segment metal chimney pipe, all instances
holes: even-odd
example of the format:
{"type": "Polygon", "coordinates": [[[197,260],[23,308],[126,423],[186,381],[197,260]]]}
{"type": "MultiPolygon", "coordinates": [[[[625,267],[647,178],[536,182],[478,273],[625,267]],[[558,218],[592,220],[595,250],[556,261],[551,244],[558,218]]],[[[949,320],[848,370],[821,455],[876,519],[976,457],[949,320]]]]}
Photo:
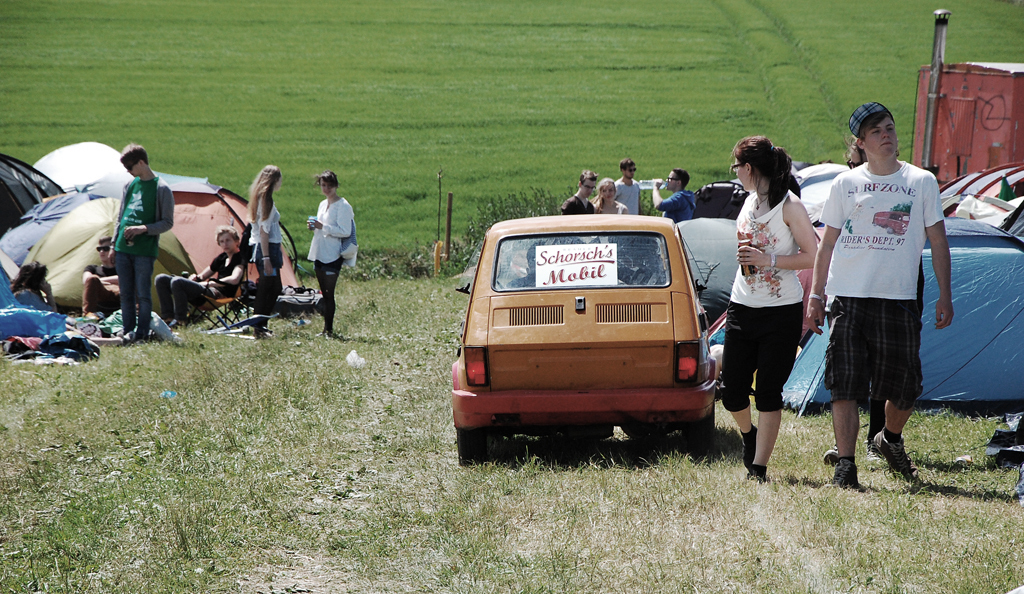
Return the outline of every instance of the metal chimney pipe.
{"type": "Polygon", "coordinates": [[[937,119],[937,101],[939,96],[940,82],[944,59],[948,21],[951,12],[944,9],[934,10],[935,26],[932,61],[930,71],[927,101],[925,128],[923,142],[923,153],[921,161],[923,168],[936,174],[937,168],[933,159],[934,129],[937,119]]]}

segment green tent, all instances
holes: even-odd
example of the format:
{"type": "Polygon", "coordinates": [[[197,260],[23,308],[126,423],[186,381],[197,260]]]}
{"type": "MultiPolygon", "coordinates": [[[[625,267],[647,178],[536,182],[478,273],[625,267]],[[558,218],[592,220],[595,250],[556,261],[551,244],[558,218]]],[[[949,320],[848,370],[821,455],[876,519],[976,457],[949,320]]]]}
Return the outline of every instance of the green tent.
{"type": "MultiPolygon", "coordinates": [[[[78,207],[67,215],[36,243],[26,258],[26,262],[38,261],[48,267],[47,279],[53,289],[56,302],[61,307],[80,308],[82,295],[82,276],[85,266],[92,264],[100,264],[99,256],[95,249],[100,237],[112,235],[114,230],[119,207],[119,199],[105,198],[90,201],[78,207]]],[[[196,272],[189,257],[172,231],[160,235],[158,259],[154,267],[154,276],[163,273],[178,275],[183,271],[196,272]]],[[[153,295],[154,310],[158,311],[157,298],[154,288],[153,295]]]]}

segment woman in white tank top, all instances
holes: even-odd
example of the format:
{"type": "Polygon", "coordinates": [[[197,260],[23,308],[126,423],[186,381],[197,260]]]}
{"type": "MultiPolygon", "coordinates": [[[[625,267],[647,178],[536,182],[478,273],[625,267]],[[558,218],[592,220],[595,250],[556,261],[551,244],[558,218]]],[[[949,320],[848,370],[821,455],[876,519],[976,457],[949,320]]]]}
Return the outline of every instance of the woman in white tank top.
{"type": "Polygon", "coordinates": [[[738,260],[740,264],[734,283],[727,315],[721,382],[724,406],[733,416],[741,432],[744,446],[743,460],[750,478],[765,482],[767,464],[775,445],[781,421],[782,389],[793,367],[803,324],[803,290],[795,271],[813,267],[817,240],[805,208],[797,196],[789,191],[791,160],[784,150],[761,135],[742,139],[734,148],[732,168],[749,194],[737,218],[738,260]],[[751,423],[750,396],[755,370],[758,376],[755,395],[760,430],[751,423]]]}

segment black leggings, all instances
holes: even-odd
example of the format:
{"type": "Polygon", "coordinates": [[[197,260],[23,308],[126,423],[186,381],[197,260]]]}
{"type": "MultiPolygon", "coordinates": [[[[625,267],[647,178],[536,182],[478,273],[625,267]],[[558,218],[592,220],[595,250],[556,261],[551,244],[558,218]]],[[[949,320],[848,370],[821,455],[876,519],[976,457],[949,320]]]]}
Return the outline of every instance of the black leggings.
{"type": "Polygon", "coordinates": [[[333,334],[333,324],[336,310],[335,297],[335,290],[338,279],[338,271],[339,265],[336,269],[332,263],[325,265],[319,261],[315,261],[315,272],[322,295],[324,326],[324,333],[333,334]]]}
{"type": "Polygon", "coordinates": [[[801,303],[773,307],[753,308],[730,302],[728,306],[721,377],[724,407],[731,412],[738,412],[750,406],[750,395],[754,372],[757,371],[757,384],[755,392],[756,409],[761,412],[779,411],[783,406],[782,391],[795,363],[796,352],[802,332],[803,307],[801,303]]]}

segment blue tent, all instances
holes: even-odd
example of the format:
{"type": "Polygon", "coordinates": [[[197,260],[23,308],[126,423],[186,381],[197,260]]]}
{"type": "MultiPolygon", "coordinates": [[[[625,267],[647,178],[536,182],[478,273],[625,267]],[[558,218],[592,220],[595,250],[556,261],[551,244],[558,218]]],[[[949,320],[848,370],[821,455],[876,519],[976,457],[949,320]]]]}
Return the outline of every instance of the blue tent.
{"type": "Polygon", "coordinates": [[[5,253],[20,267],[31,249],[53,226],[73,210],[82,204],[98,197],[90,194],[70,193],[36,205],[23,215],[18,226],[11,229],[0,238],[0,249],[5,253]]]}
{"type": "MultiPolygon", "coordinates": [[[[986,416],[1024,410],[1024,298],[1024,241],[984,223],[962,219],[945,219],[951,252],[954,316],[952,326],[942,330],[934,329],[934,307],[939,295],[931,265],[930,245],[923,251],[925,286],[921,355],[923,376],[923,393],[916,404],[919,409],[947,408],[963,414],[986,416]]],[[[828,337],[827,333],[812,336],[800,353],[784,392],[785,405],[799,413],[821,413],[830,400],[829,392],[823,387],[824,357],[828,337]]]]}
{"type": "Polygon", "coordinates": [[[21,306],[14,297],[10,288],[10,281],[4,271],[0,267],[0,340],[4,340],[11,336],[25,336],[42,337],[62,333],[65,328],[65,317],[61,314],[54,312],[45,312],[21,306]]]}

